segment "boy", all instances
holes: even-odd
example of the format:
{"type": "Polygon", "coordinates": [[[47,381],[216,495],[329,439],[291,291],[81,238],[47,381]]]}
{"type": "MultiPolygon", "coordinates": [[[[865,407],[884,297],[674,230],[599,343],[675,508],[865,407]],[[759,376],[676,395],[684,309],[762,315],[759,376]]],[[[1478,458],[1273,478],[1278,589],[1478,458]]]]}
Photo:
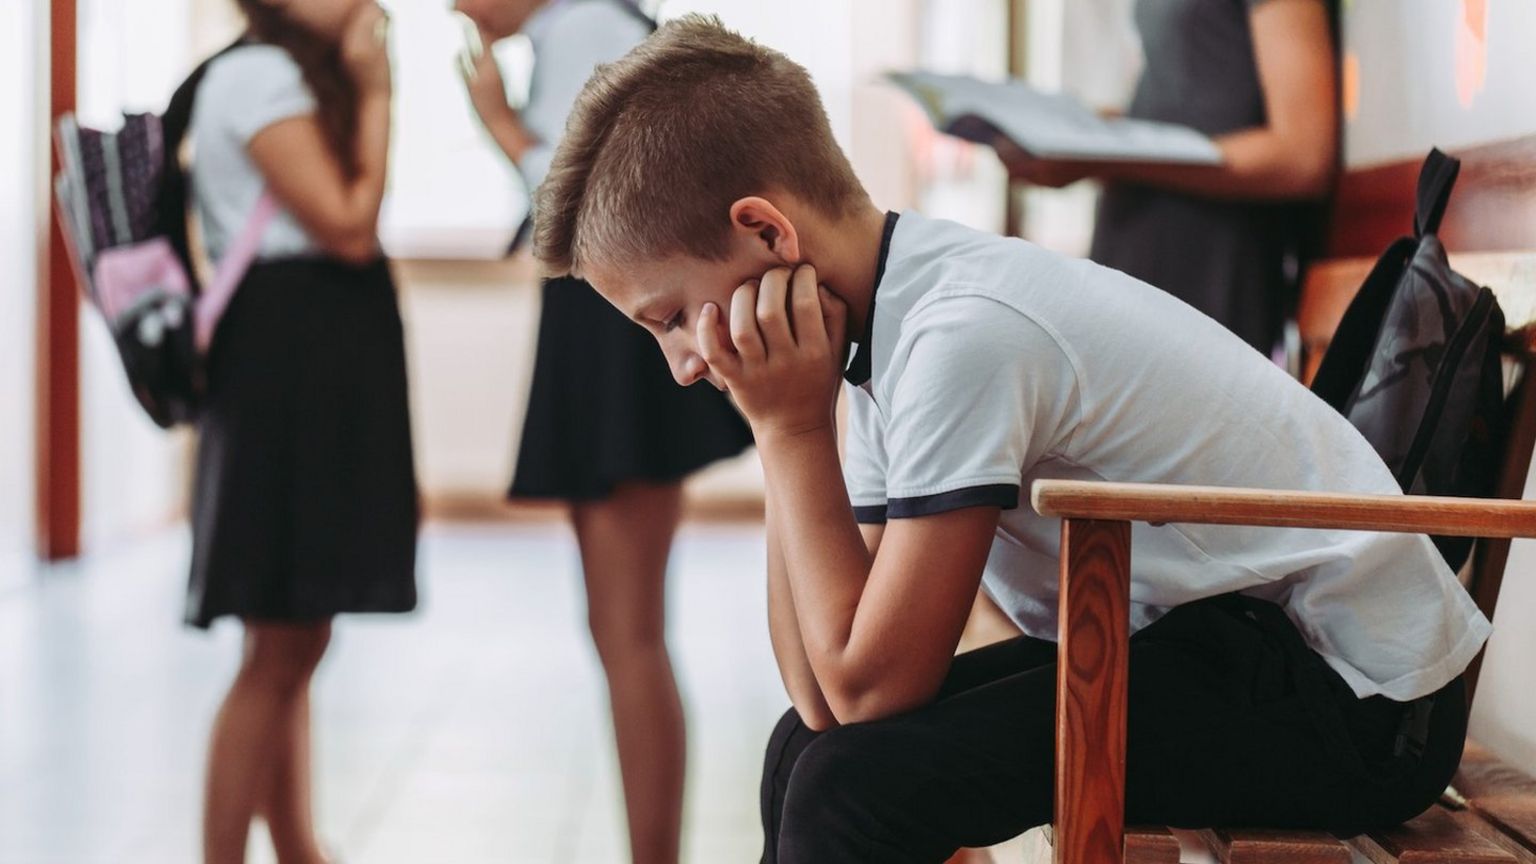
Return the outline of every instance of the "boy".
{"type": "MultiPolygon", "coordinates": [[[[577,272],[658,340],[680,385],[704,379],[730,392],[754,429],[766,477],[770,624],[775,651],[793,706],[769,741],[762,788],[766,862],[942,861],[958,847],[990,845],[1051,819],[1058,524],[1018,505],[1021,491],[1042,477],[1396,493],[1388,469],[1346,421],[1226,330],[1173,298],[1118,272],[909,212],[883,215],[873,207],[837,146],[808,75],[785,58],[697,17],[674,22],[587,84],[539,197],[536,254],[552,272],[577,272]],[[952,658],[979,581],[1027,636],[952,658]],[[851,408],[846,463],[839,466],[832,408],[841,373],[851,408]]],[[[1135,525],[1126,818],[1194,826],[1383,824],[1409,817],[1435,800],[1456,767],[1466,730],[1460,675],[1491,629],[1424,537],[1338,531],[1135,525]]]]}

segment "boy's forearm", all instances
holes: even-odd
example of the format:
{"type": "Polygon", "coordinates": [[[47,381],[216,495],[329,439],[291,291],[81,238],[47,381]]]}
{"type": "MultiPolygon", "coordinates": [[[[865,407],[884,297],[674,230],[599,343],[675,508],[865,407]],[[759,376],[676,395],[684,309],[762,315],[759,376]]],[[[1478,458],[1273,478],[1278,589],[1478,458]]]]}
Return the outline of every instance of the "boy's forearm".
{"type": "Polygon", "coordinates": [[[777,535],[787,541],[780,543],[788,591],[804,652],[827,704],[834,704],[835,692],[851,689],[858,676],[850,649],[855,618],[873,562],[853,516],[842,478],[834,431],[830,427],[791,436],[758,440],[777,535]]]}
{"type": "Polygon", "coordinates": [[[821,731],[836,725],[836,721],[817,682],[802,641],[789,582],[771,496],[769,496],[765,508],[767,551],[767,587],[770,636],[777,662],[786,691],[804,723],[814,730],[821,731]]]}

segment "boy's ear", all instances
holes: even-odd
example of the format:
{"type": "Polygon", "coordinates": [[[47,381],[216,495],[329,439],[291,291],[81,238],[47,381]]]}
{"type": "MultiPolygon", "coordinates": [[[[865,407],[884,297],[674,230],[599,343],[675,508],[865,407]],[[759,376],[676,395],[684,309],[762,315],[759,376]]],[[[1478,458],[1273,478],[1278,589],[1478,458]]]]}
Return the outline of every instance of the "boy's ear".
{"type": "Polygon", "coordinates": [[[802,262],[800,239],[794,225],[785,214],[772,203],[762,197],[750,196],[734,201],[730,211],[733,233],[761,249],[782,264],[794,265],[802,262]]]}

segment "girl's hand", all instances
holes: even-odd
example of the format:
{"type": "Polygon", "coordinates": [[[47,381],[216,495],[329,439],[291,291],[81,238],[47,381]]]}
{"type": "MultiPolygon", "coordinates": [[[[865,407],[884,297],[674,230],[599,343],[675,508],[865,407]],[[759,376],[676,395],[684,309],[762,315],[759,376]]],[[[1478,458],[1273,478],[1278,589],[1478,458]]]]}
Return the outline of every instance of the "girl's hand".
{"type": "Polygon", "coordinates": [[[515,113],[508,103],[504,80],[491,48],[492,38],[482,30],[480,34],[482,49],[475,55],[466,49],[459,55],[459,71],[474,109],[483,124],[491,126],[509,119],[515,119],[515,113]]]}
{"type": "Polygon", "coordinates": [[[714,304],[705,304],[696,327],[701,356],[726,385],[760,441],[832,427],[846,324],[846,305],[817,283],[814,268],[803,264],[792,272],[787,268],[776,269],[738,288],[732,296],[729,318],[730,346],[720,339],[720,308],[714,304]]]}
{"type": "Polygon", "coordinates": [[[387,42],[389,20],[387,15],[376,3],[367,3],[360,7],[348,25],[341,42],[341,54],[344,65],[362,95],[389,95],[392,84],[387,42]]]}
{"type": "Polygon", "coordinates": [[[1007,137],[999,135],[994,138],[992,146],[1008,171],[1011,178],[1047,188],[1062,188],[1092,175],[1090,167],[1082,163],[1068,161],[1040,159],[1019,147],[1007,137]]]}

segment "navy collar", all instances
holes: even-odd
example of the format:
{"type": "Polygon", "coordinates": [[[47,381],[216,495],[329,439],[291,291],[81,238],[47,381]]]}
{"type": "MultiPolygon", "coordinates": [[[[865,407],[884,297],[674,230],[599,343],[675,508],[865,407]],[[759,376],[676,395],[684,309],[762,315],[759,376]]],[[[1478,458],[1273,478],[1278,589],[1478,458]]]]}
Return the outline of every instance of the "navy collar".
{"type": "Polygon", "coordinates": [[[885,272],[892,240],[899,216],[896,211],[887,211],[878,257],[875,279],[871,291],[864,329],[856,341],[858,348],[844,373],[844,379],[855,386],[863,386],[872,379],[872,345],[877,293],[885,272]]]}

